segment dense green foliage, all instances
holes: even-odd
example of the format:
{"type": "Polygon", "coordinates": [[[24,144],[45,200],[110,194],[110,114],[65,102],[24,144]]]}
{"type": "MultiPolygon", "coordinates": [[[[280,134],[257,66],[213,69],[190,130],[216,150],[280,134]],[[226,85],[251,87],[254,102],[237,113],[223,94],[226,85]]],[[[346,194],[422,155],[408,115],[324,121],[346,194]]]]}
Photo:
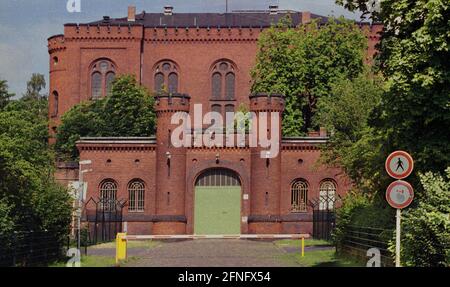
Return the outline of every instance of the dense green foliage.
{"type": "MultiPolygon", "coordinates": [[[[14,239],[14,232],[19,235],[45,231],[51,238],[50,242],[53,248],[59,248],[65,241],[69,227],[71,215],[70,197],[68,191],[54,181],[53,175],[54,159],[53,154],[47,143],[48,137],[47,112],[47,99],[43,97],[36,98],[30,97],[25,97],[19,100],[11,100],[0,112],[0,226],[0,235],[2,242],[3,253],[7,254],[7,247],[13,245],[20,250],[20,246],[28,247],[30,243],[25,238],[22,243],[20,238],[14,239]]],[[[44,252],[43,249],[35,252],[44,252]]]]}
{"type": "MultiPolygon", "coordinates": [[[[338,142],[328,154],[327,159],[337,159],[356,183],[357,190],[369,192],[374,200],[361,210],[353,211],[359,214],[378,207],[381,215],[386,204],[383,197],[386,187],[392,180],[384,172],[384,161],[390,152],[400,149],[408,151],[415,160],[414,172],[407,180],[412,183],[415,189],[416,197],[412,204],[406,211],[406,218],[402,225],[405,232],[402,242],[406,242],[402,249],[405,264],[413,266],[444,266],[449,264],[448,243],[443,239],[448,237],[448,209],[450,204],[440,176],[450,164],[450,85],[449,43],[450,2],[441,0],[426,1],[392,0],[378,1],[381,8],[374,12],[369,6],[375,1],[354,0],[350,1],[338,1],[350,10],[359,10],[384,25],[377,60],[377,69],[381,72],[385,85],[379,101],[373,105],[364,126],[346,125],[340,128],[357,128],[361,136],[355,142],[347,141],[349,146],[339,140],[339,132],[334,142],[338,142]],[[439,173],[434,175],[428,174],[419,180],[419,175],[428,171],[439,173]],[[437,192],[440,197],[434,196],[437,192]]],[[[358,223],[364,226],[374,226],[374,222],[367,220],[358,223]]],[[[338,223],[338,230],[345,230],[345,220],[338,223]]],[[[393,228],[393,223],[385,222],[385,228],[393,228]]],[[[352,90],[344,92],[351,96],[352,90]]],[[[352,219],[352,225],[357,223],[352,219]]],[[[351,204],[347,209],[351,210],[351,204]]]]}
{"type": "MultiPolygon", "coordinates": [[[[429,173],[420,175],[421,183],[425,192],[423,194],[416,208],[407,210],[403,215],[402,234],[402,263],[406,266],[415,266],[430,267],[435,266],[450,267],[450,168],[447,168],[445,178],[437,174],[429,173]]],[[[395,250],[395,239],[391,241],[391,250],[395,250]]]]}
{"type": "Polygon", "coordinates": [[[369,127],[368,120],[375,107],[380,103],[383,90],[383,82],[380,76],[375,75],[368,70],[351,80],[343,78],[332,84],[331,89],[332,97],[324,97],[319,100],[318,107],[317,119],[321,126],[325,126],[332,136],[322,151],[322,158],[328,164],[342,167],[346,173],[360,189],[364,187],[365,190],[373,188],[370,181],[365,180],[377,162],[377,158],[380,152],[379,143],[374,143],[373,130],[369,127]]]}
{"type": "Polygon", "coordinates": [[[111,95],[96,101],[85,102],[75,106],[62,117],[62,125],[58,128],[56,149],[60,157],[64,159],[76,159],[78,156],[78,151],[76,147],[76,142],[82,137],[115,137],[138,136],[149,136],[155,134],[156,118],[154,110],[154,99],[144,87],[138,85],[134,77],[129,75],[125,75],[118,78],[114,81],[111,95]]]}
{"type": "Polygon", "coordinates": [[[252,72],[253,83],[252,92],[280,93],[286,96],[286,107],[283,116],[283,135],[296,136],[304,134],[309,130],[318,128],[317,122],[315,118],[318,100],[323,97],[330,97],[332,84],[340,78],[351,79],[357,76],[363,69],[367,39],[356,24],[341,17],[337,20],[330,18],[328,23],[319,27],[319,23],[315,21],[295,28],[289,28],[291,23],[289,19],[282,21],[277,25],[265,30],[261,35],[258,42],[259,49],[255,66],[252,72]]]}

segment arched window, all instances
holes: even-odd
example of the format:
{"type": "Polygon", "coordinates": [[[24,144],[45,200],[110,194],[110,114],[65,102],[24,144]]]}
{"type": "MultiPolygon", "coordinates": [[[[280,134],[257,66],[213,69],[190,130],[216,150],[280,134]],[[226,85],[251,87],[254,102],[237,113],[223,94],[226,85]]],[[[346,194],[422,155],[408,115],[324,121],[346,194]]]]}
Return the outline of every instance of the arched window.
{"type": "Polygon", "coordinates": [[[169,60],[165,60],[158,63],[155,68],[154,75],[154,86],[155,92],[159,92],[164,91],[171,93],[177,93],[178,91],[179,78],[177,65],[173,62],[169,60]]]}
{"type": "Polygon", "coordinates": [[[227,73],[226,78],[225,86],[226,88],[226,92],[225,99],[228,100],[233,100],[235,96],[235,77],[234,73],[230,72],[231,73],[227,73]]]}
{"type": "Polygon", "coordinates": [[[211,80],[212,88],[212,94],[211,96],[212,100],[234,100],[235,96],[235,69],[232,63],[228,61],[219,61],[213,66],[212,73],[212,82],[211,80]]]}
{"type": "Polygon", "coordinates": [[[112,84],[115,78],[116,72],[116,68],[114,64],[110,61],[106,59],[101,59],[93,63],[91,70],[91,98],[95,100],[105,96],[110,95],[112,88],[112,84]]]}
{"type": "Polygon", "coordinates": [[[108,72],[106,76],[106,95],[109,96],[111,95],[112,91],[112,84],[115,79],[115,73],[113,72],[108,72]]]}
{"type": "Polygon", "coordinates": [[[330,210],[334,208],[335,199],[336,193],[336,187],[335,183],[331,180],[324,180],[321,184],[320,186],[319,195],[320,196],[319,201],[319,210],[330,210]]]}
{"type": "Polygon", "coordinates": [[[102,94],[102,76],[100,72],[95,72],[92,74],[91,81],[91,98],[93,99],[97,99],[101,98],[102,94]]]}
{"type": "Polygon", "coordinates": [[[221,91],[222,87],[221,82],[221,74],[219,73],[214,73],[212,77],[212,99],[216,100],[220,100],[221,96],[221,91]]]}
{"type": "Polygon", "coordinates": [[[221,114],[222,112],[221,105],[215,104],[213,105],[212,106],[212,112],[216,112],[221,114]]]}
{"type": "Polygon", "coordinates": [[[145,200],[144,202],[145,192],[145,186],[142,180],[134,180],[130,182],[128,186],[129,202],[128,210],[131,212],[143,212],[144,210],[144,206],[145,200]]]}
{"type": "Polygon", "coordinates": [[[178,85],[178,75],[175,73],[170,73],[168,79],[168,87],[169,93],[177,93],[178,85]]]}
{"type": "Polygon", "coordinates": [[[299,180],[294,181],[291,187],[291,211],[294,212],[306,212],[307,210],[307,204],[308,188],[308,184],[305,180],[301,179],[297,179],[299,180]]]}
{"type": "Polygon", "coordinates": [[[107,210],[114,210],[115,208],[116,201],[117,195],[117,183],[110,179],[108,179],[103,181],[100,185],[100,205],[102,209],[107,210]]]}
{"type": "Polygon", "coordinates": [[[53,93],[53,107],[52,116],[56,117],[58,115],[59,103],[59,96],[57,92],[55,90],[53,93]]]}

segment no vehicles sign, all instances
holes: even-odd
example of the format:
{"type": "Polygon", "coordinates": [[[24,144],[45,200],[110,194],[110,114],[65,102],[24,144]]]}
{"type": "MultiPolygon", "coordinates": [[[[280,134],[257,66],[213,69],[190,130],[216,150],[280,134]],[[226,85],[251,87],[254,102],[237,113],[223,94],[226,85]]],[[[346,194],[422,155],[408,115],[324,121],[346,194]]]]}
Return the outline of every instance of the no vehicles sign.
{"type": "Polygon", "coordinates": [[[408,153],[404,151],[396,151],[391,153],[386,160],[385,164],[385,168],[388,174],[392,177],[396,179],[402,179],[408,177],[411,173],[413,169],[413,165],[414,165],[412,157],[408,153]]]}
{"type": "Polygon", "coordinates": [[[410,205],[414,197],[413,187],[406,181],[399,180],[395,181],[388,186],[386,193],[386,200],[392,207],[397,209],[401,209],[405,208],[410,205]]]}

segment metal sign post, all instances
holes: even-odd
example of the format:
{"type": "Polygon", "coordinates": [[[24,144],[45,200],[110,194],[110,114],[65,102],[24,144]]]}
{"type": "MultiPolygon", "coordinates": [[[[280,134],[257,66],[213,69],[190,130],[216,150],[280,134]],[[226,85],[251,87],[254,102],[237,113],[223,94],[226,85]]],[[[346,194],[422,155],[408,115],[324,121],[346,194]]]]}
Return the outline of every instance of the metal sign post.
{"type": "Polygon", "coordinates": [[[396,254],[395,266],[397,267],[401,267],[400,260],[400,247],[401,229],[401,209],[397,207],[396,212],[396,254]]]}
{"type": "Polygon", "coordinates": [[[386,199],[390,206],[396,209],[396,237],[395,260],[395,267],[401,267],[400,255],[401,251],[401,209],[405,208],[410,205],[414,197],[413,187],[407,182],[399,179],[405,178],[411,174],[414,165],[412,157],[407,152],[401,151],[395,151],[389,155],[386,161],[385,166],[387,173],[392,177],[398,180],[391,183],[386,190],[386,199]]]}

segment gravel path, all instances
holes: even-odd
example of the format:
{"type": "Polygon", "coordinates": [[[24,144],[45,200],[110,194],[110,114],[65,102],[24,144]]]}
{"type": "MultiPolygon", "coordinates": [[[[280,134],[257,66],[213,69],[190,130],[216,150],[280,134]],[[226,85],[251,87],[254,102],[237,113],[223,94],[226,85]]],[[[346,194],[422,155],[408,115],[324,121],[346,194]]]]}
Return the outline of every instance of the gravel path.
{"type": "Polygon", "coordinates": [[[132,261],[125,265],[127,267],[290,267],[301,266],[283,249],[277,247],[273,242],[242,240],[233,240],[229,239],[223,240],[198,239],[185,241],[168,243],[162,244],[152,249],[142,250],[137,249],[129,251],[129,256],[133,256],[136,252],[140,259],[132,261]]]}

